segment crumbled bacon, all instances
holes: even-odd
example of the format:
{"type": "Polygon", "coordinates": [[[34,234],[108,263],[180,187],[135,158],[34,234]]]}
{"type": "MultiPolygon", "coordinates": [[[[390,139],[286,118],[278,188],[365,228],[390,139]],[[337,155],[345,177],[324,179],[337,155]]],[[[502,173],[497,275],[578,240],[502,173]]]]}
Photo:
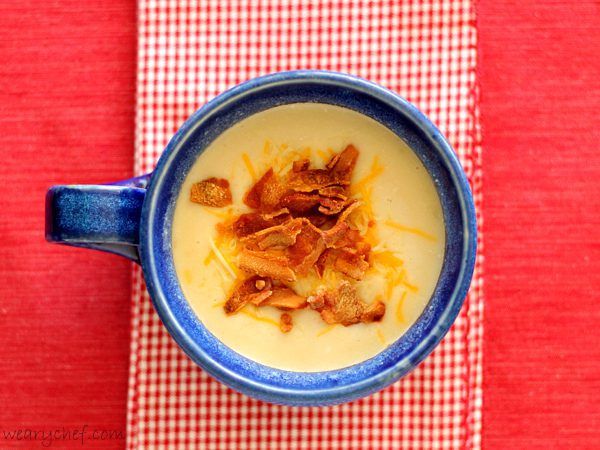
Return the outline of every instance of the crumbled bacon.
{"type": "Polygon", "coordinates": [[[322,317],[328,324],[338,323],[347,326],[360,322],[360,318],[364,310],[364,304],[358,296],[355,289],[348,282],[343,281],[335,294],[326,297],[329,301],[325,308],[321,312],[322,317]]]}
{"type": "Polygon", "coordinates": [[[347,206],[339,216],[337,220],[335,225],[330,229],[324,232],[323,233],[323,238],[325,243],[327,247],[333,247],[340,246],[336,243],[346,236],[350,229],[347,220],[352,212],[360,205],[359,202],[354,201],[347,206]]]}
{"type": "Polygon", "coordinates": [[[318,311],[320,311],[325,307],[328,302],[326,301],[327,291],[320,287],[315,294],[308,297],[307,302],[311,309],[318,311]]]}
{"type": "Polygon", "coordinates": [[[287,313],[283,313],[280,318],[280,330],[284,333],[290,332],[293,327],[293,323],[291,315],[287,313]]]}
{"type": "Polygon", "coordinates": [[[232,225],[233,232],[236,237],[241,238],[255,233],[262,230],[286,222],[290,217],[288,209],[282,209],[280,210],[269,214],[253,213],[248,213],[240,215],[236,221],[232,225]]]}
{"type": "Polygon", "coordinates": [[[273,294],[267,298],[260,304],[263,305],[271,306],[286,310],[290,310],[301,309],[307,306],[307,299],[295,293],[292,289],[285,287],[278,287],[273,290],[273,294]]]}
{"type": "Polygon", "coordinates": [[[345,247],[356,248],[356,249],[361,248],[361,254],[363,254],[365,249],[367,249],[367,254],[370,249],[369,244],[363,241],[359,231],[350,227],[346,225],[342,229],[338,229],[338,236],[328,236],[333,239],[327,242],[331,248],[341,248],[345,247]]]}
{"type": "Polygon", "coordinates": [[[335,220],[332,216],[324,215],[318,212],[313,214],[312,212],[303,216],[307,220],[316,227],[322,230],[326,230],[330,228],[335,224],[335,220]]]}
{"type": "Polygon", "coordinates": [[[335,197],[346,200],[347,196],[346,188],[342,186],[335,185],[331,186],[325,187],[318,190],[319,195],[325,197],[335,197]]]}
{"type": "Polygon", "coordinates": [[[323,240],[321,231],[304,218],[301,232],[297,236],[295,244],[288,248],[290,262],[298,275],[305,275],[309,270],[317,261],[321,254],[325,249],[325,244],[323,240]]]}
{"type": "Polygon", "coordinates": [[[272,211],[278,203],[285,190],[271,167],[250,190],[246,195],[244,199],[244,203],[251,208],[260,209],[267,211],[272,211]]]}
{"type": "Polygon", "coordinates": [[[358,156],[358,150],[353,145],[349,145],[340,153],[336,155],[328,162],[327,167],[330,171],[332,177],[339,181],[340,184],[349,184],[358,156]]]}
{"type": "Polygon", "coordinates": [[[294,161],[292,167],[292,171],[295,172],[299,172],[304,171],[308,169],[310,165],[310,160],[306,159],[301,159],[303,160],[294,161]]]}
{"type": "Polygon", "coordinates": [[[320,277],[322,277],[324,273],[325,269],[329,264],[330,249],[325,249],[321,254],[317,260],[317,261],[314,266],[316,274],[320,277]]]}
{"type": "Polygon", "coordinates": [[[335,270],[345,275],[358,281],[362,280],[366,272],[370,266],[364,254],[352,248],[328,249],[322,253],[315,265],[316,272],[320,276],[322,276],[326,267],[331,267],[335,270]]]}
{"type": "Polygon", "coordinates": [[[296,277],[289,265],[288,259],[284,256],[267,252],[244,249],[240,252],[238,262],[239,268],[251,274],[257,274],[257,275],[287,282],[295,281],[296,277]]]}
{"type": "MultiPolygon", "coordinates": [[[[309,307],[319,312],[325,322],[347,326],[361,322],[366,323],[381,320],[385,312],[385,304],[378,301],[368,305],[359,298],[353,285],[344,280],[334,289],[321,289],[307,298],[298,294],[291,288],[284,285],[306,275],[313,269],[321,277],[326,268],[341,274],[347,279],[362,280],[369,267],[370,246],[348,218],[360,205],[357,200],[350,198],[350,184],[358,156],[356,148],[350,145],[341,152],[332,156],[323,169],[312,168],[309,159],[294,160],[290,171],[279,176],[270,167],[244,196],[244,203],[253,210],[221,225],[218,231],[228,233],[238,240],[238,265],[248,278],[238,284],[224,306],[226,313],[231,315],[249,303],[260,307],[269,306],[288,311],[309,307]]],[[[292,316],[287,312],[281,315],[280,328],[283,333],[292,329],[292,316]]]]}
{"type": "Polygon", "coordinates": [[[253,304],[258,305],[262,304],[266,300],[273,294],[273,291],[265,289],[256,293],[252,294],[248,296],[248,302],[252,303],[253,304]]]}
{"type": "Polygon", "coordinates": [[[317,194],[290,191],[282,196],[278,206],[289,209],[293,213],[305,213],[320,204],[321,197],[317,194]]]}
{"type": "Polygon", "coordinates": [[[359,281],[363,279],[366,271],[369,267],[369,263],[365,260],[364,255],[359,254],[356,250],[347,248],[332,250],[331,255],[334,260],[334,268],[338,271],[348,276],[349,277],[359,281]]]}
{"type": "Polygon", "coordinates": [[[346,200],[341,198],[331,197],[319,197],[320,206],[318,207],[318,211],[326,215],[334,215],[340,213],[344,208],[346,204],[346,200]]]}
{"type": "Polygon", "coordinates": [[[256,284],[261,278],[254,276],[244,280],[237,285],[228,299],[225,304],[224,307],[226,314],[234,314],[248,303],[251,302],[262,301],[272,294],[272,290],[264,290],[262,291],[256,288],[256,284]]]}
{"type": "Polygon", "coordinates": [[[224,207],[232,204],[232,195],[229,186],[229,182],[224,179],[216,178],[212,177],[199,182],[192,185],[190,196],[191,201],[205,206],[214,207],[224,207]]]}
{"type": "Polygon", "coordinates": [[[370,305],[365,304],[358,296],[355,288],[348,281],[342,281],[337,289],[333,291],[319,290],[315,296],[310,297],[307,301],[311,307],[320,313],[323,320],[329,324],[340,324],[347,326],[355,324],[360,322],[367,323],[381,320],[385,312],[385,306],[382,302],[378,301],[370,305]]]}
{"type": "Polygon", "coordinates": [[[293,219],[280,225],[269,227],[247,236],[243,240],[247,242],[261,250],[272,249],[280,249],[288,247],[292,245],[296,242],[297,235],[302,231],[302,219],[293,219]]]}
{"type": "Polygon", "coordinates": [[[377,300],[366,307],[364,311],[361,316],[361,322],[365,323],[376,322],[381,321],[385,314],[386,308],[385,304],[379,300],[377,300]]]}
{"type": "Polygon", "coordinates": [[[329,171],[324,169],[309,169],[297,172],[293,172],[289,174],[288,185],[289,188],[295,191],[302,192],[311,192],[334,185],[339,184],[334,178],[332,178],[329,171]]]}

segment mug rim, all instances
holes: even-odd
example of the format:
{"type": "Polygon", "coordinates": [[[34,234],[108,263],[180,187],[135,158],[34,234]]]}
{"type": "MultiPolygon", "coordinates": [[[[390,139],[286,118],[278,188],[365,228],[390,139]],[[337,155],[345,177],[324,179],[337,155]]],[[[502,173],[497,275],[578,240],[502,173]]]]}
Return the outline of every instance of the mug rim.
{"type": "MultiPolygon", "coordinates": [[[[316,70],[301,70],[270,74],[252,79],[223,92],[193,113],[177,131],[165,149],[151,177],[142,210],[140,229],[140,258],[148,290],[155,308],[168,331],[178,344],[193,361],[221,382],[248,395],[275,403],[303,405],[320,405],[338,403],[362,397],[385,387],[414,369],[438,344],[454,322],[462,306],[469,287],[475,264],[477,237],[475,210],[469,183],[455,153],[440,132],[424,114],[406,100],[395,93],[370,81],[349,74],[316,70]],[[162,179],[167,176],[167,169],[177,150],[202,124],[202,120],[229,104],[237,101],[252,92],[258,92],[276,84],[296,83],[300,81],[321,84],[341,85],[360,90],[406,115],[423,134],[447,168],[459,202],[464,235],[459,273],[443,311],[429,332],[403,358],[396,360],[394,364],[370,376],[350,384],[316,389],[291,389],[287,387],[269,385],[246,377],[225,367],[205,354],[201,343],[192,338],[183,328],[174,314],[160,283],[154,249],[153,217],[162,179]]],[[[422,314],[403,335],[422,320],[422,314]]],[[[360,365],[370,360],[365,360],[356,364],[360,365]]],[[[310,372],[309,375],[325,372],[310,372]]],[[[440,272],[440,278],[444,269],[444,265],[440,272]]]]}

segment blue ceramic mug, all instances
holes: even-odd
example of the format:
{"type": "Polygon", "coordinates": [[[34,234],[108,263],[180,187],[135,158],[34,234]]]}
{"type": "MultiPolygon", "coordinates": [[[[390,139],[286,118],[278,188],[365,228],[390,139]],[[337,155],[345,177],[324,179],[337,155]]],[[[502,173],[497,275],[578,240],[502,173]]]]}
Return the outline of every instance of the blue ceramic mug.
{"type": "Polygon", "coordinates": [[[278,73],[250,80],[218,96],[193,114],[172,138],[152,174],[109,185],[91,186],[54,186],[49,190],[46,200],[46,237],[48,241],[118,253],[141,264],[148,289],[156,310],[170,334],[191,359],[221,382],[247,395],[274,403],[290,405],[329,405],[353,400],[380,390],[414,369],[437,345],[453,323],[464,301],[473,272],[476,250],[476,222],[473,202],[467,179],[452,149],[438,130],[419,110],[394,93],[373,83],[345,74],[309,70],[278,73]],[[231,350],[209,332],[187,303],[176,276],[171,247],[171,227],[175,203],[186,175],[196,160],[214,139],[237,122],[260,111],[280,105],[301,102],[327,103],[351,109],[373,118],[401,137],[419,157],[433,179],[443,209],[446,237],[444,262],[434,293],[422,314],[404,335],[376,356],[358,364],[337,370],[309,373],[285,371],[264,366],[231,350]]]}

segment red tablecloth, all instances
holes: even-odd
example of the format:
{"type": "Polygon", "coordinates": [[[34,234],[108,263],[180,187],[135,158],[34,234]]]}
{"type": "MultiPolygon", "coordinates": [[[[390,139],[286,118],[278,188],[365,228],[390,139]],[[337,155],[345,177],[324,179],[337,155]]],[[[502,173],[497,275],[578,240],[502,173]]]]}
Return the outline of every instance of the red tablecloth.
{"type": "MultiPolygon", "coordinates": [[[[485,322],[483,441],[486,448],[550,448],[562,446],[594,448],[600,440],[600,410],[596,402],[600,388],[600,213],[600,153],[597,149],[600,123],[600,9],[597,2],[500,2],[481,0],[479,8],[482,108],[484,147],[484,207],[486,303],[485,322]]],[[[0,168],[3,192],[0,233],[0,433],[16,429],[81,428],[124,431],[128,364],[130,272],[128,263],[114,256],[44,244],[43,237],[43,198],[46,188],[53,183],[97,183],[129,177],[132,165],[135,58],[135,2],[122,0],[64,1],[56,2],[0,2],[0,146],[3,162],[0,168]]],[[[114,435],[110,439],[85,442],[104,448],[121,448],[124,442],[114,435]]],[[[76,441],[54,442],[52,447],[78,445],[76,441]]],[[[29,448],[32,441],[22,441],[22,448],[29,448]]]]}

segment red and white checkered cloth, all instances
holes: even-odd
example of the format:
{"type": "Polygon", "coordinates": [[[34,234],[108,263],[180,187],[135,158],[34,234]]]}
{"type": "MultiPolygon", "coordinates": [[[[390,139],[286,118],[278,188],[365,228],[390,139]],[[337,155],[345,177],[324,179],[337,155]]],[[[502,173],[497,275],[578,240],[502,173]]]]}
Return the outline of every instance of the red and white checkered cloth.
{"type": "MultiPolygon", "coordinates": [[[[236,1],[206,0],[139,0],[139,19],[135,173],[150,172],[170,137],[191,113],[220,92],[247,79],[271,72],[303,68],[319,68],[352,73],[379,83],[401,94],[422,109],[441,129],[460,156],[474,190],[476,206],[481,212],[481,179],[476,76],[476,26],[473,0],[381,1],[286,0],[236,1]]],[[[275,449],[339,449],[480,448],[482,381],[482,244],[470,293],[456,324],[434,353],[414,373],[374,396],[349,404],[323,408],[291,408],[262,403],[235,392],[213,380],[185,356],[164,329],[146,294],[139,268],[134,269],[130,382],[128,408],[128,448],[275,449]]]]}

